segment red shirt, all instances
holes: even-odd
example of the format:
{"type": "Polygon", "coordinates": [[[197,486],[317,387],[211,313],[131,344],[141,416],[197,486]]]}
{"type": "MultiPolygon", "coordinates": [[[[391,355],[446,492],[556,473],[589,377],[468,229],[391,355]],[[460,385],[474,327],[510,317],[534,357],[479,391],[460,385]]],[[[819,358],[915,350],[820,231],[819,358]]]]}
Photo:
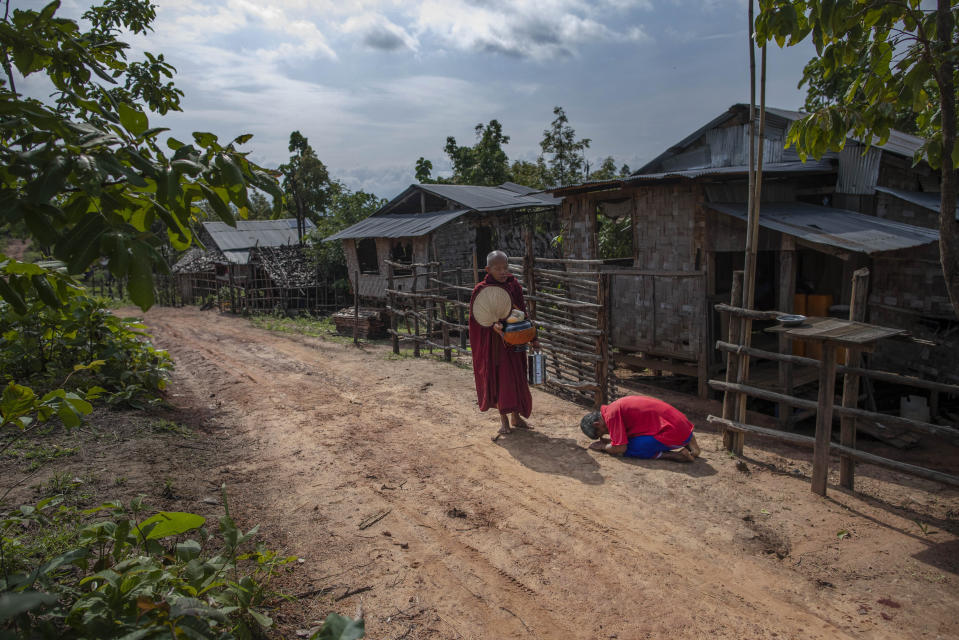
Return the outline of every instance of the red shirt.
{"type": "Polygon", "coordinates": [[[693,431],[693,424],[680,411],[663,401],[647,396],[628,396],[601,407],[600,411],[608,429],[612,445],[627,445],[629,438],[637,436],[652,436],[665,446],[678,447],[686,443],[693,431]]]}

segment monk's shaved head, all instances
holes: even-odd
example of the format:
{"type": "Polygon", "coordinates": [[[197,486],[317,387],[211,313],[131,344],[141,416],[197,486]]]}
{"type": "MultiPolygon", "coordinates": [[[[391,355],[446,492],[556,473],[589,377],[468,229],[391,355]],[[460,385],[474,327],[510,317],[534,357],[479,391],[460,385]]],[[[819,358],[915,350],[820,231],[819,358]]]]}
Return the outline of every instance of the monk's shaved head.
{"type": "Polygon", "coordinates": [[[491,266],[495,262],[501,261],[508,262],[508,257],[506,253],[500,250],[494,250],[487,255],[486,262],[487,267],[491,266]]]}

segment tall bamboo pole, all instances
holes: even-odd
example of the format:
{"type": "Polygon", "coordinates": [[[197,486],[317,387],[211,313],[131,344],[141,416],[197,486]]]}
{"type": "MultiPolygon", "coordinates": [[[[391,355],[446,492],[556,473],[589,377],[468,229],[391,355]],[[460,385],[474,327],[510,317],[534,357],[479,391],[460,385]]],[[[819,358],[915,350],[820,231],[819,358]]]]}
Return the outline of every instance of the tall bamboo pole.
{"type": "MultiPolygon", "coordinates": [[[[764,147],[763,142],[765,122],[766,45],[762,46],[761,53],[759,125],[758,148],[755,127],[755,57],[753,5],[752,0],[749,5],[750,61],[750,127],[748,215],[747,238],[743,295],[744,308],[754,309],[757,271],[759,224],[762,179],[762,167],[764,147]]],[[[744,317],[741,321],[742,330],[740,336],[742,344],[750,347],[752,334],[752,318],[744,317]]],[[[748,381],[749,369],[749,356],[743,354],[737,372],[737,380],[742,384],[748,381]]],[[[738,396],[737,417],[740,422],[745,422],[747,396],[743,395],[738,396]]],[[[742,439],[735,441],[734,453],[742,454],[742,439]]]]}

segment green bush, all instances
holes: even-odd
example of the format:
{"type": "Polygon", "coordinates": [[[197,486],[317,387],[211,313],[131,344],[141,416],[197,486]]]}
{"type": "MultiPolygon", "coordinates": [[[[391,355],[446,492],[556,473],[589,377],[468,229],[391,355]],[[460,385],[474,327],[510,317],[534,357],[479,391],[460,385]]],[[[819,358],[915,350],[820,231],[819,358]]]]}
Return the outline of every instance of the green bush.
{"type": "MultiPolygon", "coordinates": [[[[218,535],[209,534],[204,516],[181,512],[160,512],[144,519],[140,499],[125,507],[113,502],[83,512],[65,505],[61,497],[51,497],[34,506],[23,506],[0,521],[0,560],[4,574],[0,580],[0,638],[123,638],[131,640],[156,637],[228,639],[261,637],[273,623],[262,607],[278,595],[269,586],[278,569],[294,561],[295,557],[283,557],[253,542],[258,527],[243,533],[227,513],[218,520],[218,535]]],[[[355,639],[363,636],[363,623],[332,614],[315,638],[355,639]]]]}
{"type": "Polygon", "coordinates": [[[31,386],[38,394],[61,387],[69,390],[99,386],[108,401],[137,405],[154,398],[164,388],[172,362],[168,354],[153,347],[143,325],[132,319],[120,318],[107,311],[99,300],[82,293],[77,293],[55,308],[38,301],[31,305],[25,314],[19,314],[8,304],[0,301],[0,368],[8,379],[31,386]]]}

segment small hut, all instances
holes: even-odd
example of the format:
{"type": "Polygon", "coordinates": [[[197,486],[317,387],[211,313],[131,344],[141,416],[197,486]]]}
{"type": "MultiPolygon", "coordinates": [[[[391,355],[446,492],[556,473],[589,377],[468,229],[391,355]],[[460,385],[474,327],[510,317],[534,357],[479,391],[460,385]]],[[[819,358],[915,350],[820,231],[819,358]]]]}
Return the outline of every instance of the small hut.
{"type": "MultiPolygon", "coordinates": [[[[300,252],[296,218],[272,220],[238,220],[235,227],[222,222],[203,222],[198,234],[200,241],[205,248],[194,247],[181,257],[172,268],[182,300],[189,305],[204,300],[210,295],[219,294],[221,288],[228,288],[229,294],[235,298],[236,290],[245,289],[253,282],[255,274],[251,259],[254,250],[279,247],[294,247],[300,252]]],[[[307,232],[315,228],[311,222],[307,221],[307,232]]]]}

